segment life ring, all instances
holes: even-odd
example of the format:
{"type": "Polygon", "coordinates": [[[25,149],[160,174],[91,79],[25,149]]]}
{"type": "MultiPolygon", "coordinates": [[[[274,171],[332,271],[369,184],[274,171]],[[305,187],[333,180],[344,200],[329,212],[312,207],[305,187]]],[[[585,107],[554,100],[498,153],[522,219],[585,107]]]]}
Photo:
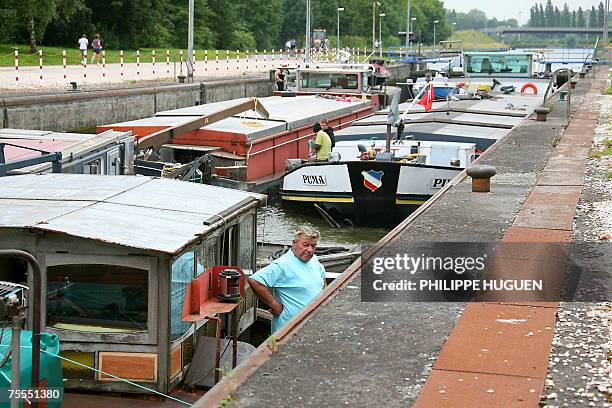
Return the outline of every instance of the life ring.
{"type": "Polygon", "coordinates": [[[538,93],[537,88],[535,84],[530,82],[522,85],[520,91],[522,94],[527,88],[531,88],[533,91],[533,93],[534,95],[538,93]]]}

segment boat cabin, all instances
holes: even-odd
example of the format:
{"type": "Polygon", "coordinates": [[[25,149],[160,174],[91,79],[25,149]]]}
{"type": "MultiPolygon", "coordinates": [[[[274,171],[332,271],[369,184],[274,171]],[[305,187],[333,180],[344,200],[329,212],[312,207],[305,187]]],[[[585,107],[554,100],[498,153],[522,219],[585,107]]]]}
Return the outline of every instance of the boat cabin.
{"type": "Polygon", "coordinates": [[[331,66],[320,67],[298,68],[296,71],[296,81],[294,90],[298,92],[320,92],[324,91],[331,92],[354,93],[359,94],[368,92],[368,78],[370,74],[370,70],[365,66],[360,67],[337,65],[329,65],[331,66]]]}
{"type": "MultiPolygon", "coordinates": [[[[183,307],[190,282],[213,266],[229,265],[238,267],[247,274],[256,267],[256,225],[257,209],[266,197],[262,195],[212,186],[141,176],[97,176],[70,174],[44,174],[40,175],[20,175],[0,178],[0,249],[22,249],[32,254],[41,265],[42,285],[41,327],[44,331],[59,335],[62,356],[80,364],[62,361],[66,389],[137,393],[143,390],[102,373],[109,373],[161,392],[169,392],[180,382],[192,360],[197,338],[215,333],[216,322],[207,328],[207,320],[186,321],[183,307]]],[[[236,335],[251,325],[255,318],[253,299],[248,293],[234,320],[225,314],[218,314],[223,335],[236,335]]],[[[0,264],[0,280],[32,285],[26,265],[1,259],[0,264]]],[[[30,309],[26,328],[31,329],[31,313],[30,309]]]]}
{"type": "Polygon", "coordinates": [[[508,77],[532,77],[533,73],[533,54],[525,52],[469,52],[464,54],[463,58],[464,76],[476,77],[485,76],[508,77]]]}
{"type": "Polygon", "coordinates": [[[134,138],[131,131],[107,131],[97,134],[62,133],[58,132],[35,130],[9,129],[0,129],[0,176],[20,174],[39,173],[74,173],[83,174],[112,175],[133,174],[134,148],[134,138]]]}

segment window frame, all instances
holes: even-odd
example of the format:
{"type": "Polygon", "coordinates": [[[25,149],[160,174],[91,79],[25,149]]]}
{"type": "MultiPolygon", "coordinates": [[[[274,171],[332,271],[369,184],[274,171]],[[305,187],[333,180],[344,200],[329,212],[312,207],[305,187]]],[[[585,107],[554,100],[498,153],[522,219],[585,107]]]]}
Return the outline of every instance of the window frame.
{"type": "MultiPolygon", "coordinates": [[[[72,253],[46,253],[41,255],[41,268],[44,272],[41,284],[42,293],[41,316],[43,326],[47,332],[57,334],[61,341],[103,343],[123,343],[127,341],[138,344],[157,344],[158,324],[157,320],[159,303],[158,298],[158,257],[143,255],[91,255],[72,253]],[[91,332],[66,329],[59,329],[47,326],[47,299],[48,283],[47,267],[65,265],[75,265],[78,264],[105,264],[143,269],[148,272],[147,331],[137,331],[116,333],[110,332],[91,332]]],[[[30,276],[28,280],[31,285],[30,276]]]]}

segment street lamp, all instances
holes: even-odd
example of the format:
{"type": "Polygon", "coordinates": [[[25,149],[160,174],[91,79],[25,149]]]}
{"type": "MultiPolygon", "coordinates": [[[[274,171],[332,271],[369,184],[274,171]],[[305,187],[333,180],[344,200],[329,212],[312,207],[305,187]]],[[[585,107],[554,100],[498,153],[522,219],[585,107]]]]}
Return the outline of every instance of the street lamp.
{"type": "Polygon", "coordinates": [[[453,22],[452,25],[452,36],[451,38],[454,42],[454,32],[456,24],[456,22],[453,22]]]}
{"type": "Polygon", "coordinates": [[[381,3],[377,1],[374,1],[373,4],[373,14],[372,12],[373,19],[372,38],[372,49],[374,53],[375,47],[375,9],[376,5],[381,6],[381,3]]]}
{"type": "Polygon", "coordinates": [[[311,4],[310,0],[307,0],[306,5],[306,39],[305,62],[310,64],[311,50],[310,51],[311,44],[311,4]]]}
{"type": "Polygon", "coordinates": [[[408,51],[409,46],[409,42],[410,24],[410,16],[411,0],[408,0],[407,3],[407,19],[406,38],[406,48],[408,51]]]}
{"type": "Polygon", "coordinates": [[[381,35],[382,31],[382,18],[385,17],[386,14],[384,13],[380,13],[379,15],[380,19],[379,20],[379,49],[381,59],[382,57],[382,39],[381,35]]]}
{"type": "Polygon", "coordinates": [[[337,10],[337,38],[336,57],[336,62],[339,62],[340,58],[339,59],[340,41],[340,12],[345,10],[344,9],[343,7],[338,7],[337,10]]]}
{"type": "MultiPolygon", "coordinates": [[[[412,22],[411,27],[412,25],[412,29],[414,29],[414,22],[416,19],[416,17],[411,17],[410,19],[412,22]]],[[[412,48],[411,48],[412,46],[410,41],[409,44],[410,52],[412,52],[412,48]]],[[[410,34],[410,29],[409,32],[410,34]]]]}
{"type": "Polygon", "coordinates": [[[440,23],[439,22],[439,20],[434,20],[433,25],[434,23],[433,38],[433,50],[435,54],[436,48],[436,24],[440,23]]]}

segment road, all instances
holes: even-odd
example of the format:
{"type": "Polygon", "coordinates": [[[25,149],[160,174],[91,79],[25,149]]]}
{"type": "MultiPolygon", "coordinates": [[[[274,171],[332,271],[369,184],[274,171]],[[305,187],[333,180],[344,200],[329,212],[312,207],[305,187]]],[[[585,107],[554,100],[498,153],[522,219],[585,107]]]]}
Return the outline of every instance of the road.
{"type": "MultiPolygon", "coordinates": [[[[39,67],[20,67],[17,72],[14,67],[0,67],[0,95],[38,91],[64,90],[70,88],[70,82],[76,82],[80,89],[98,88],[102,85],[129,85],[144,81],[152,81],[169,80],[181,74],[180,65],[172,63],[168,65],[164,62],[153,65],[151,62],[138,64],[134,63],[124,64],[123,68],[118,64],[97,64],[84,66],[78,65],[67,66],[65,70],[62,66],[43,66],[41,81],[41,71],[39,67]]],[[[296,64],[299,60],[284,58],[280,61],[277,54],[273,60],[271,55],[267,55],[264,61],[261,54],[257,59],[223,60],[196,61],[194,67],[194,75],[197,80],[202,79],[219,78],[239,74],[245,75],[257,72],[265,72],[277,66],[287,64],[296,64]]],[[[186,66],[182,65],[182,73],[186,75],[186,66]]]]}

